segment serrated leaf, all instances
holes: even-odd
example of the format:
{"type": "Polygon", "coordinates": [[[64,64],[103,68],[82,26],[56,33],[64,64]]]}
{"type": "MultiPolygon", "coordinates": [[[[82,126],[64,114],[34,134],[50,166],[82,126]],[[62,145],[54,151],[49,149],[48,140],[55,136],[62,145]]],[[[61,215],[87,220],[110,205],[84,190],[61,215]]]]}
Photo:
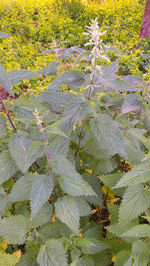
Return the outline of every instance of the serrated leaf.
{"type": "Polygon", "coordinates": [[[79,229],[79,224],[80,216],[90,215],[89,214],[90,210],[91,209],[86,207],[90,206],[83,200],[78,199],[80,198],[75,198],[67,196],[65,196],[63,197],[58,199],[56,203],[55,204],[55,211],[58,218],[64,223],[75,232],[78,233],[79,229]]]}
{"type": "Polygon", "coordinates": [[[79,54],[74,62],[73,66],[74,65],[76,65],[82,61],[86,59],[87,60],[89,60],[90,51],[83,51],[83,52],[79,54]]]}
{"type": "Polygon", "coordinates": [[[84,254],[91,254],[91,255],[96,253],[101,252],[108,249],[110,247],[102,241],[96,239],[90,238],[76,238],[74,241],[75,246],[76,246],[81,249],[84,254]]]}
{"type": "Polygon", "coordinates": [[[0,136],[1,138],[4,134],[5,133],[7,124],[6,123],[6,118],[2,115],[0,115],[0,136]]]}
{"type": "Polygon", "coordinates": [[[67,71],[60,75],[51,83],[51,87],[53,87],[57,88],[62,85],[65,84],[67,84],[68,88],[71,89],[77,89],[81,87],[83,85],[84,85],[85,80],[85,76],[81,71],[75,70],[71,70],[73,71],[67,71]]]}
{"type": "Polygon", "coordinates": [[[140,111],[140,110],[142,106],[142,102],[139,98],[137,94],[131,94],[127,95],[123,103],[121,110],[122,114],[128,113],[131,112],[135,112],[140,111]]]}
{"type": "Polygon", "coordinates": [[[94,172],[95,172],[96,175],[99,175],[108,173],[112,172],[115,167],[116,167],[116,163],[114,159],[113,158],[109,158],[107,159],[99,160],[99,161],[94,172]]]}
{"type": "Polygon", "coordinates": [[[34,181],[32,184],[32,187],[30,195],[31,205],[31,218],[33,218],[38,212],[44,204],[47,201],[51,194],[53,190],[54,185],[52,180],[44,175],[39,175],[34,181]]]}
{"type": "Polygon", "coordinates": [[[17,181],[14,185],[10,193],[9,198],[10,201],[14,202],[28,200],[30,199],[30,194],[32,186],[33,181],[37,178],[37,175],[33,174],[27,174],[29,175],[25,175],[21,177],[17,181]]]}
{"type": "Polygon", "coordinates": [[[28,222],[26,218],[21,215],[17,215],[19,216],[11,216],[4,218],[0,220],[0,235],[11,244],[23,244],[26,240],[26,234],[28,230],[28,222]]]}
{"type": "Polygon", "coordinates": [[[16,116],[20,117],[18,118],[23,118],[31,120],[35,120],[35,116],[34,115],[35,109],[38,109],[38,106],[37,101],[21,98],[15,100],[13,105],[12,108],[12,109],[16,116]]]}
{"type": "Polygon", "coordinates": [[[70,138],[65,134],[60,130],[60,129],[53,125],[50,125],[46,127],[46,132],[48,136],[52,135],[55,134],[53,135],[58,135],[66,138],[70,138]]]}
{"type": "Polygon", "coordinates": [[[50,144],[49,146],[49,150],[51,157],[51,158],[55,158],[58,154],[59,155],[67,156],[69,148],[70,140],[69,138],[57,136],[50,144]]]}
{"type": "Polygon", "coordinates": [[[20,260],[17,264],[17,266],[30,266],[28,265],[33,266],[38,266],[37,259],[32,257],[30,254],[31,253],[25,252],[26,253],[22,255],[20,260]]]}
{"type": "Polygon", "coordinates": [[[44,245],[40,248],[37,259],[37,263],[38,262],[40,266],[61,266],[59,265],[67,266],[66,256],[64,248],[60,241],[53,239],[49,240],[47,240],[44,245]]]}
{"type": "Polygon", "coordinates": [[[132,85],[136,87],[140,85],[143,85],[144,81],[140,76],[136,75],[125,75],[127,76],[123,76],[122,79],[132,85]]]}
{"type": "Polygon", "coordinates": [[[149,208],[150,204],[150,191],[146,190],[143,185],[142,185],[138,184],[140,185],[135,185],[128,188],[125,193],[120,207],[119,218],[119,223],[123,225],[124,224],[128,223],[131,220],[137,217],[143,212],[147,210],[149,208]]]}
{"type": "Polygon", "coordinates": [[[25,79],[26,80],[31,79],[37,77],[41,75],[46,75],[44,76],[51,75],[55,75],[57,74],[57,70],[58,62],[54,61],[52,61],[49,66],[34,72],[26,69],[24,69],[9,71],[7,73],[8,77],[12,85],[16,85],[20,83],[21,81],[25,79]]]}
{"type": "Polygon", "coordinates": [[[70,264],[70,266],[94,266],[95,265],[93,259],[91,258],[86,258],[82,257],[78,259],[70,264]]]}
{"type": "Polygon", "coordinates": [[[148,183],[146,182],[150,181],[150,169],[148,165],[149,164],[141,164],[132,168],[132,170],[124,174],[122,178],[119,181],[114,187],[114,188],[118,188],[122,187],[129,186],[137,185],[143,183],[148,183]]]}
{"type": "Polygon", "coordinates": [[[61,112],[70,102],[73,97],[73,100],[75,96],[71,94],[67,94],[62,92],[58,89],[50,86],[39,98],[39,101],[42,103],[46,103],[50,104],[51,110],[52,112],[57,113],[61,112]]]}
{"type": "Polygon", "coordinates": [[[88,176],[84,175],[84,179],[91,187],[95,193],[95,197],[94,195],[92,196],[83,196],[84,199],[88,202],[93,205],[102,206],[103,204],[102,192],[101,185],[99,181],[94,175],[90,175],[88,176]]]}
{"type": "Polygon", "coordinates": [[[125,266],[126,261],[127,262],[131,255],[131,252],[126,250],[124,250],[120,251],[119,253],[117,253],[114,264],[116,266],[125,266]]]}
{"type": "Polygon", "coordinates": [[[135,260],[135,263],[134,261],[133,266],[147,266],[149,258],[150,251],[149,246],[149,244],[142,242],[144,241],[138,240],[134,242],[132,248],[132,255],[135,260]]]}
{"type": "Polygon", "coordinates": [[[107,227],[107,230],[113,234],[119,237],[121,237],[124,233],[125,232],[129,230],[131,230],[129,229],[136,225],[138,225],[138,219],[133,219],[135,220],[130,221],[126,224],[125,225],[121,225],[117,223],[114,224],[107,227]]]}
{"type": "Polygon", "coordinates": [[[58,199],[56,203],[55,204],[55,210],[56,214],[61,221],[69,226],[74,232],[78,232],[79,230],[79,229],[80,211],[75,199],[70,197],[65,196],[65,197],[58,199]]]}
{"type": "Polygon", "coordinates": [[[0,193],[0,217],[2,217],[5,213],[9,207],[6,195],[2,193],[0,193]]]}
{"type": "Polygon", "coordinates": [[[58,219],[55,223],[51,222],[52,223],[48,223],[43,226],[39,229],[39,234],[46,239],[48,239],[55,238],[55,239],[63,237],[62,236],[60,230],[60,222],[59,224],[58,219]]]}
{"type": "Polygon", "coordinates": [[[5,152],[2,152],[0,155],[0,184],[1,184],[6,181],[16,173],[18,169],[17,168],[17,167],[14,161],[11,157],[9,153],[5,152]]]}
{"type": "Polygon", "coordinates": [[[102,148],[107,150],[112,155],[114,155],[118,153],[124,157],[126,157],[125,146],[121,130],[120,130],[116,121],[112,120],[110,116],[106,114],[100,114],[97,118],[93,119],[91,119],[90,123],[91,129],[93,134],[97,140],[99,144],[102,148]]]}
{"type": "Polygon", "coordinates": [[[19,259],[16,255],[12,254],[4,253],[0,252],[0,266],[12,266],[16,265],[16,264],[19,260],[19,259]]]}
{"type": "Polygon", "coordinates": [[[149,150],[150,150],[150,138],[148,138],[140,134],[136,133],[135,135],[142,144],[149,150]]]}
{"type": "Polygon", "coordinates": [[[36,142],[32,140],[29,136],[25,135],[16,135],[18,134],[11,136],[9,143],[9,148],[12,156],[15,160],[16,164],[20,170],[24,173],[26,172],[36,159],[41,157],[44,155],[45,151],[45,146],[41,143],[37,141],[36,142]]]}
{"type": "Polygon", "coordinates": [[[123,232],[122,237],[131,237],[135,238],[148,237],[150,236],[150,225],[146,224],[142,224],[135,226],[128,230],[124,233],[123,232]]]}
{"type": "Polygon", "coordinates": [[[78,122],[84,119],[88,114],[90,110],[90,106],[88,101],[87,101],[83,98],[79,98],[69,103],[64,113],[64,119],[63,117],[61,128],[62,126],[62,130],[66,131],[71,128],[78,122]]]}
{"type": "Polygon", "coordinates": [[[22,255],[20,260],[18,264],[16,265],[19,266],[38,266],[37,260],[37,256],[39,249],[39,244],[35,244],[35,242],[31,241],[27,241],[25,248],[25,250],[26,252],[22,255]]]}
{"type": "Polygon", "coordinates": [[[7,91],[13,95],[13,92],[10,80],[9,79],[7,73],[2,65],[0,65],[0,85],[7,90],[7,91]]]}
{"type": "Polygon", "coordinates": [[[61,155],[56,157],[54,162],[52,162],[52,168],[55,173],[61,176],[59,181],[60,185],[63,190],[64,191],[70,195],[74,196],[78,196],[85,195],[85,196],[90,195],[95,195],[95,194],[91,187],[88,183],[84,181],[80,174],[76,172],[75,167],[71,164],[69,160],[68,160],[63,156],[61,155]]]}
{"type": "Polygon", "coordinates": [[[106,65],[103,69],[103,75],[115,75],[116,74],[119,62],[119,60],[117,60],[113,62],[107,66],[106,65]]]}
{"type": "Polygon", "coordinates": [[[36,227],[41,226],[47,223],[51,220],[53,212],[52,204],[51,206],[47,201],[41,208],[38,212],[33,218],[31,221],[30,226],[31,227],[36,227]]]}

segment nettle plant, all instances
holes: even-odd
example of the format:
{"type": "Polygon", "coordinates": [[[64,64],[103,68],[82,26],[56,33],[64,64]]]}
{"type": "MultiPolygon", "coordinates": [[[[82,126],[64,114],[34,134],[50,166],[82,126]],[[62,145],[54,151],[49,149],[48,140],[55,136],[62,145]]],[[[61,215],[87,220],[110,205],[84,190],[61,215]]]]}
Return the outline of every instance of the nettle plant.
{"type": "Polygon", "coordinates": [[[114,62],[109,62],[107,51],[116,49],[103,44],[101,37],[102,33],[99,28],[97,20],[91,22],[86,33],[89,40],[87,44],[90,50],[73,47],[66,49],[56,48],[48,53],[55,52],[58,57],[58,62],[52,62],[49,67],[35,72],[24,70],[6,72],[1,65],[0,72],[0,84],[13,95],[12,86],[24,79],[31,78],[41,75],[56,75],[59,63],[75,55],[77,56],[74,61],[72,69],[58,75],[52,82],[48,88],[37,97],[23,97],[10,101],[1,99],[0,132],[0,216],[0,232],[1,240],[0,261],[1,265],[36,266],[48,266],[111,265],[113,260],[115,266],[132,265],[145,266],[150,264],[150,245],[149,241],[150,231],[150,136],[150,98],[148,86],[141,77],[133,76],[117,77],[118,60],[114,62]],[[22,253],[20,260],[13,257],[16,251],[22,253]]]}

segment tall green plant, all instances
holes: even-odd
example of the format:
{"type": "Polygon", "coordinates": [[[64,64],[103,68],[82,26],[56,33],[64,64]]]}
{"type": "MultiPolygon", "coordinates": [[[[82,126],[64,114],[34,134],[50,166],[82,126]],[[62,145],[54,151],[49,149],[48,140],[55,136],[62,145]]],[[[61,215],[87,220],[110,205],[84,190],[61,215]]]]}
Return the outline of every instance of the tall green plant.
{"type": "MultiPolygon", "coordinates": [[[[111,47],[104,45],[100,38],[104,33],[100,31],[97,19],[87,28],[88,46],[91,50],[81,49],[74,47],[63,50],[59,48],[54,51],[58,57],[63,58],[78,54],[72,69],[58,75],[49,86],[46,91],[36,98],[27,99],[20,98],[9,103],[9,111],[6,103],[1,97],[2,112],[0,118],[1,139],[0,144],[0,199],[0,237],[8,243],[7,253],[12,253],[14,249],[21,249],[22,253],[21,258],[17,265],[63,266],[68,265],[74,266],[85,265],[111,265],[111,260],[115,258],[114,265],[149,265],[149,236],[150,230],[149,221],[150,193],[149,189],[150,173],[150,141],[149,137],[150,127],[149,110],[150,112],[149,93],[147,85],[139,76],[127,76],[120,78],[116,76],[118,61],[109,62],[107,51],[112,50],[120,54],[111,47]],[[79,63],[82,67],[83,71],[77,69],[79,63]]],[[[33,78],[39,75],[56,75],[58,66],[57,62],[52,62],[48,67],[36,72],[24,70],[8,72],[1,66],[0,73],[0,84],[12,94],[12,85],[17,83],[24,79],[33,78]]],[[[4,249],[0,253],[0,259],[5,256],[4,249]]]]}

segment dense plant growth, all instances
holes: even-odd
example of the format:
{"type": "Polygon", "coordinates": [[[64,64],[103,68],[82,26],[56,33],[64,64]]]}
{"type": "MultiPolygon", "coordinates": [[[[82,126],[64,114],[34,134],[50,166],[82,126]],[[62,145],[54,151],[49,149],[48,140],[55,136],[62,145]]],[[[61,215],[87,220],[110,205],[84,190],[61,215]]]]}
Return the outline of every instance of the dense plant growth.
{"type": "MultiPolygon", "coordinates": [[[[74,266],[85,265],[93,266],[110,265],[113,260],[115,266],[126,265],[143,266],[150,265],[150,245],[149,241],[150,229],[150,215],[149,211],[150,203],[150,98],[148,84],[141,77],[134,75],[128,75],[120,78],[116,75],[119,60],[110,62],[107,52],[111,50],[116,52],[120,58],[120,52],[110,46],[104,44],[100,38],[106,33],[100,30],[96,19],[86,31],[87,38],[86,49],[82,49],[76,46],[65,49],[56,48],[46,53],[54,52],[57,60],[52,62],[49,66],[35,72],[24,69],[15,71],[5,71],[4,67],[0,65],[0,83],[10,94],[10,99],[5,101],[1,96],[0,135],[0,180],[1,184],[0,191],[0,234],[1,238],[0,261],[1,265],[35,266],[68,265],[74,266]],[[13,93],[12,86],[19,83],[24,79],[31,79],[40,76],[55,76],[59,72],[47,89],[38,96],[23,97],[13,100],[13,93]],[[69,70],[63,72],[62,61],[66,58],[76,58],[69,70]]],[[[148,65],[149,55],[143,55],[148,65]]],[[[4,33],[0,37],[7,37],[4,33]]]]}

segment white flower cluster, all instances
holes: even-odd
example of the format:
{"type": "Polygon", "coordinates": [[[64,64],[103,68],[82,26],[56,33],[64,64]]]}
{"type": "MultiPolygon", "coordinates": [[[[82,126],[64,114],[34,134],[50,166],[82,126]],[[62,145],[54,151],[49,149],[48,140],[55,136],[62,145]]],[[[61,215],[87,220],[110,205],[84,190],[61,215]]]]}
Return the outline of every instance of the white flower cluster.
{"type": "MultiPolygon", "coordinates": [[[[104,48],[104,44],[103,46],[101,36],[105,34],[106,32],[107,31],[102,32],[99,27],[97,17],[96,19],[91,21],[91,25],[90,26],[86,26],[87,31],[84,34],[92,38],[84,45],[87,46],[92,45],[93,47],[92,52],[91,50],[92,60],[92,65],[93,67],[101,72],[101,65],[100,67],[97,63],[97,59],[100,58],[109,61],[109,60],[106,54],[104,48]]],[[[90,69],[91,71],[91,68],[90,69]]]]}

